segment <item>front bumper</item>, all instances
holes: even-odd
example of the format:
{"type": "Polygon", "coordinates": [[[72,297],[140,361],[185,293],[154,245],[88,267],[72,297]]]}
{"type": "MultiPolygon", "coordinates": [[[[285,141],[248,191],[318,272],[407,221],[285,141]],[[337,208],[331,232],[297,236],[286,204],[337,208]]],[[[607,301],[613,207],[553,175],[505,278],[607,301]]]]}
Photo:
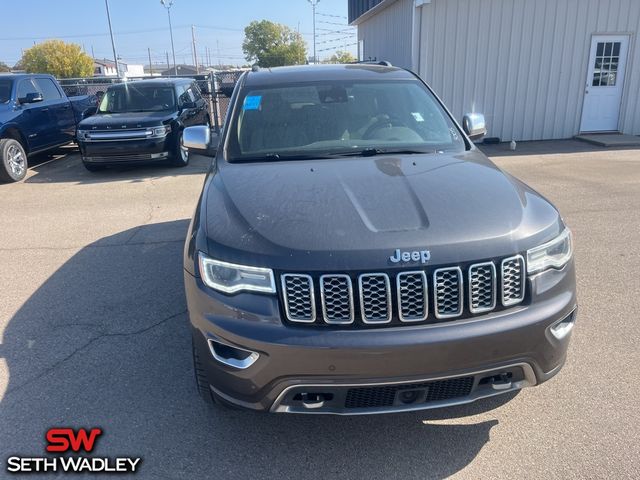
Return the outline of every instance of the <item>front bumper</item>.
{"type": "Polygon", "coordinates": [[[102,164],[145,163],[168,159],[173,153],[176,142],[172,134],[168,136],[156,139],[152,138],[148,139],[133,140],[89,142],[79,141],[79,146],[81,153],[83,162],[87,163],[102,164]]]}
{"type": "Polygon", "coordinates": [[[277,296],[244,293],[228,296],[208,289],[200,279],[185,271],[186,293],[193,333],[194,344],[214,394],[226,401],[248,409],[282,412],[353,414],[390,412],[432,408],[464,403],[542,383],[557,373],[565,361],[570,334],[558,340],[551,332],[551,327],[562,321],[574,321],[576,313],[575,277],[573,261],[562,270],[551,270],[528,279],[528,287],[532,293],[530,302],[507,310],[468,319],[415,326],[408,325],[373,329],[341,329],[286,325],[281,320],[277,296]],[[210,340],[256,353],[258,358],[245,369],[227,365],[213,357],[210,340]],[[403,404],[401,396],[403,390],[416,390],[417,401],[403,404]]]}

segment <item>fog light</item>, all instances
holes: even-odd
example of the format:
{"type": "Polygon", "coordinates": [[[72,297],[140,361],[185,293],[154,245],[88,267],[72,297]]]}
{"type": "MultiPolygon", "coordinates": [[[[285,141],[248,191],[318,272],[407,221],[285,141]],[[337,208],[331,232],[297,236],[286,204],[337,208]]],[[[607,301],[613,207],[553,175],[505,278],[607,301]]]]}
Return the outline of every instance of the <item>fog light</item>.
{"type": "Polygon", "coordinates": [[[552,326],[551,326],[550,330],[554,337],[560,340],[566,337],[570,333],[574,326],[575,322],[575,317],[576,311],[574,310],[571,314],[566,317],[552,326]]]}
{"type": "Polygon", "coordinates": [[[216,340],[209,339],[208,341],[211,352],[214,358],[220,363],[239,369],[245,369],[251,366],[259,357],[259,353],[226,344],[216,340]]]}

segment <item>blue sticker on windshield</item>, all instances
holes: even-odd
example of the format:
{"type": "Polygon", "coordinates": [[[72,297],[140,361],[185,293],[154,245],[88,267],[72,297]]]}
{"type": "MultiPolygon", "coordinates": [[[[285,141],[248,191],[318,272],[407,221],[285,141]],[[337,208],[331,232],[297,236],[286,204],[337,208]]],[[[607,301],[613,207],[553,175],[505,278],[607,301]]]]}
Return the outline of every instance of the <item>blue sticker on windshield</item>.
{"type": "Polygon", "coordinates": [[[248,96],[246,97],[243,105],[243,109],[246,110],[258,110],[260,105],[262,96],[258,95],[254,96],[248,96]]]}

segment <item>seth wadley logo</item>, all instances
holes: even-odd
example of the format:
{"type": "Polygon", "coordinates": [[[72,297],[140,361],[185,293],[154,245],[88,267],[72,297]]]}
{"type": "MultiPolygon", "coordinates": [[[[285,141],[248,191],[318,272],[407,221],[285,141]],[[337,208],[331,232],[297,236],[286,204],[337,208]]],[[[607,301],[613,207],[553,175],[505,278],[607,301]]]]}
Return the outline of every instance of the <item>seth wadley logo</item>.
{"type": "MultiPolygon", "coordinates": [[[[10,456],[7,461],[7,473],[41,473],[54,472],[77,473],[135,473],[140,466],[141,458],[123,457],[113,458],[76,455],[77,456],[41,457],[32,457],[10,456]]],[[[75,431],[71,428],[52,428],[47,431],[45,438],[47,442],[46,451],[50,453],[57,453],[61,455],[71,451],[77,453],[83,450],[89,453],[93,451],[97,438],[104,432],[99,428],[86,429],[82,428],[75,431]]]]}
{"type": "Polygon", "coordinates": [[[396,249],[393,255],[389,257],[389,261],[393,263],[419,262],[423,264],[427,263],[430,259],[430,250],[410,251],[401,251],[400,249],[396,249]]]}

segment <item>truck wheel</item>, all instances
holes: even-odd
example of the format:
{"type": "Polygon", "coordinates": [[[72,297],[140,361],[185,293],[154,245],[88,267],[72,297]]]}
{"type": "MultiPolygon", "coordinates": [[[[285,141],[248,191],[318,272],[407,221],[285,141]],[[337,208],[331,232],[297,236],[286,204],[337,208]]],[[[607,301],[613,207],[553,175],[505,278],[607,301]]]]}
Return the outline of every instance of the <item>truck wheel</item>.
{"type": "Polygon", "coordinates": [[[171,162],[171,164],[177,167],[184,167],[188,165],[189,161],[189,154],[188,150],[183,145],[183,134],[184,133],[180,132],[178,139],[174,148],[173,156],[171,162]]]}
{"type": "Polygon", "coordinates": [[[200,395],[206,403],[212,405],[216,403],[216,402],[213,396],[205,373],[200,362],[198,354],[192,339],[192,347],[193,361],[195,377],[195,381],[197,390],[200,395]]]}
{"type": "Polygon", "coordinates": [[[83,163],[84,167],[89,171],[92,172],[96,172],[104,170],[105,166],[103,165],[98,165],[90,163],[84,162],[83,163]]]}
{"type": "Polygon", "coordinates": [[[27,155],[23,147],[20,142],[12,138],[0,139],[0,181],[7,182],[16,182],[22,180],[26,175],[28,163],[27,162],[27,155]]]}

